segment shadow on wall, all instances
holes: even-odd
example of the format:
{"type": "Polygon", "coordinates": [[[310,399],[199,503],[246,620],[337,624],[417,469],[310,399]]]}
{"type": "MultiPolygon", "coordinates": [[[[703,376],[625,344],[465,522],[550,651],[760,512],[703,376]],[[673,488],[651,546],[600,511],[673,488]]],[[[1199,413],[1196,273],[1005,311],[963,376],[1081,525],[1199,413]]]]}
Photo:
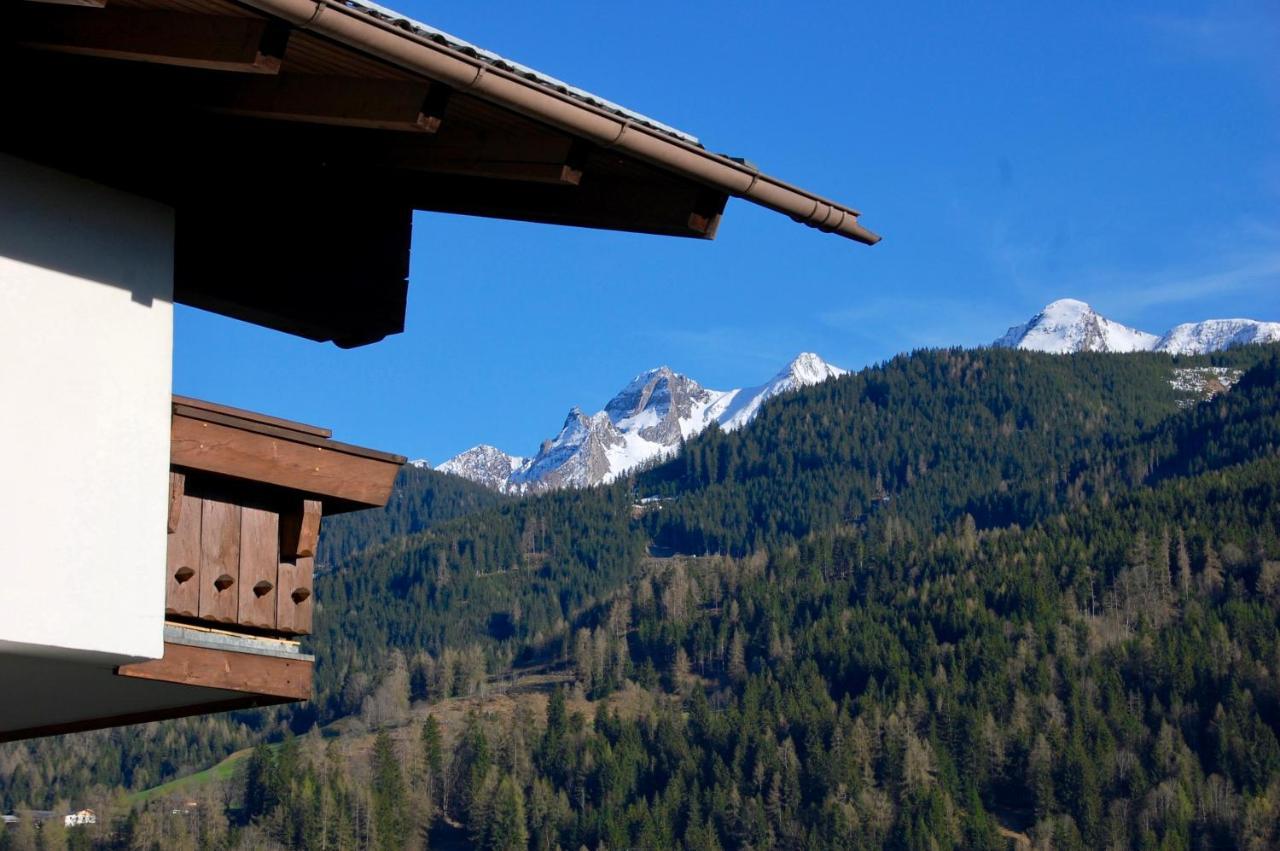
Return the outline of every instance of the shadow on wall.
{"type": "Polygon", "coordinates": [[[174,214],[172,208],[0,153],[0,257],[127,290],[134,302],[150,307],[154,301],[172,302],[174,214]],[[102,203],[102,198],[118,193],[120,204],[102,203]],[[155,243],[153,251],[138,252],[139,244],[155,243]],[[82,203],[85,196],[95,197],[95,203],[82,203]]]}

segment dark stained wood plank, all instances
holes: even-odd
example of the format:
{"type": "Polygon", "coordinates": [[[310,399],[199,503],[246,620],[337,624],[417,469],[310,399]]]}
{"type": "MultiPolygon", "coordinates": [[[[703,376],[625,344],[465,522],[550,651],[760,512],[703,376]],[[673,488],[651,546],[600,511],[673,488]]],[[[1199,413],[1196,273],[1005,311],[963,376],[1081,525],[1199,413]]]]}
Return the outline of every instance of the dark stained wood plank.
{"type": "Polygon", "coordinates": [[[296,122],[399,131],[421,134],[435,133],[441,125],[441,115],[429,115],[427,111],[437,109],[429,96],[432,85],[424,80],[365,79],[292,74],[266,79],[245,79],[211,89],[200,101],[204,107],[220,113],[296,122]]]}
{"type": "Polygon", "coordinates": [[[280,522],[280,554],[283,559],[315,556],[323,510],[323,506],[321,500],[305,499],[300,501],[294,510],[282,514],[280,522]]]}
{"type": "Polygon", "coordinates": [[[299,558],[294,561],[282,561],[279,566],[279,589],[277,599],[277,628],[280,632],[299,635],[311,633],[314,602],[313,586],[314,558],[299,558]]]}
{"type": "Polygon", "coordinates": [[[163,659],[123,665],[116,670],[119,676],[153,680],[207,688],[212,688],[299,700],[311,697],[312,663],[305,660],[205,648],[165,642],[163,659]]]}
{"type": "Polygon", "coordinates": [[[171,442],[171,462],[175,465],[266,483],[371,507],[383,506],[389,497],[400,464],[351,455],[338,449],[309,445],[246,431],[226,425],[174,415],[171,442]]]}
{"type": "MultiPolygon", "coordinates": [[[[516,180],[498,180],[455,174],[426,174],[403,170],[397,173],[398,186],[415,209],[572,226],[619,230],[712,240],[719,216],[707,217],[697,198],[699,187],[677,183],[659,174],[650,178],[616,177],[600,171],[594,161],[589,161],[579,186],[516,180]]],[[[728,194],[717,196],[718,207],[723,208],[728,194]]]]}
{"type": "Polygon", "coordinates": [[[100,9],[26,4],[15,17],[13,40],[24,47],[57,52],[212,70],[272,74],[278,73],[288,37],[288,27],[282,23],[251,17],[227,17],[187,14],[173,11],[107,7],[100,9]]]}
{"type": "Polygon", "coordinates": [[[172,534],[178,528],[182,506],[182,499],[185,488],[185,474],[171,470],[170,475],[169,504],[167,531],[172,534]]]}
{"type": "Polygon", "coordinates": [[[332,437],[332,431],[328,428],[315,426],[252,411],[175,394],[172,398],[175,411],[180,411],[197,419],[202,413],[215,413],[252,423],[256,423],[326,439],[332,437]]]}
{"type": "Polygon", "coordinates": [[[27,0],[27,2],[33,2],[54,5],[62,5],[95,8],[102,8],[106,6],[107,0],[27,0]]]}
{"type": "Polygon", "coordinates": [[[233,623],[237,620],[238,612],[241,512],[240,506],[206,498],[202,505],[200,590],[198,618],[233,623]]]}
{"type": "Polygon", "coordinates": [[[175,415],[210,423],[220,424],[250,432],[310,446],[315,446],[359,457],[399,464],[403,464],[405,460],[404,456],[344,443],[293,429],[206,410],[196,410],[184,405],[175,404],[173,410],[175,415]]]}
{"type": "Polygon", "coordinates": [[[241,511],[239,591],[239,607],[237,623],[267,629],[276,628],[276,590],[279,555],[279,516],[274,512],[245,506],[241,511]]]}
{"type": "Polygon", "coordinates": [[[166,576],[166,613],[192,617],[198,616],[200,599],[202,502],[199,498],[181,494],[177,526],[168,536],[166,576]]]}
{"type": "Polygon", "coordinates": [[[443,129],[439,138],[426,145],[384,138],[360,147],[362,157],[371,165],[414,171],[558,185],[577,185],[582,178],[586,149],[572,137],[547,131],[526,135],[515,135],[450,128],[443,129]]]}

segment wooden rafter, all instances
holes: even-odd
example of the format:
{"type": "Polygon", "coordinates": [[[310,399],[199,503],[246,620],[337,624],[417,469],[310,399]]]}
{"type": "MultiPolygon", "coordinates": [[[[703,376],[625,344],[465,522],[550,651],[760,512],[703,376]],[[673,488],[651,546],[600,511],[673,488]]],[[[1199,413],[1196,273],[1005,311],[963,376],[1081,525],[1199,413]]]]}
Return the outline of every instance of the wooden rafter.
{"type": "Polygon", "coordinates": [[[464,129],[448,127],[430,145],[388,144],[384,142],[368,151],[369,161],[381,167],[420,172],[478,177],[546,184],[575,185],[580,183],[589,146],[566,135],[547,131],[525,134],[468,132],[464,129]]]}
{"type": "Polygon", "coordinates": [[[60,5],[99,8],[105,7],[107,0],[26,0],[30,2],[52,5],[60,5]]]}
{"type": "Polygon", "coordinates": [[[448,89],[423,81],[343,78],[311,75],[282,75],[269,78],[239,79],[210,89],[202,101],[209,109],[221,113],[278,120],[372,129],[412,131],[418,133],[434,133],[441,127],[448,89]]]}
{"type": "Polygon", "coordinates": [[[56,5],[24,4],[14,19],[15,43],[25,47],[56,52],[213,70],[273,74],[279,71],[288,36],[287,25],[251,17],[224,17],[167,11],[109,7],[90,9],[56,5]]]}

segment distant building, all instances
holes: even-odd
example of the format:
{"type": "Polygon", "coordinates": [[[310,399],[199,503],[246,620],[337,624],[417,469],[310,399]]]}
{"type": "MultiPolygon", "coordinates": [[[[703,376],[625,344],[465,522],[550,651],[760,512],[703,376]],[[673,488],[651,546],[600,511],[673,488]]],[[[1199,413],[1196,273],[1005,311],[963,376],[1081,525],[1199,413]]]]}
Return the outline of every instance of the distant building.
{"type": "MultiPolygon", "coordinates": [[[[62,816],[65,827],[70,827],[97,824],[97,815],[91,809],[82,809],[62,816]]],[[[54,811],[46,810],[33,810],[28,813],[33,822],[38,825],[55,820],[57,817],[54,811]]],[[[0,819],[5,827],[16,827],[21,821],[21,816],[14,814],[4,814],[0,819]]]]}
{"type": "Polygon", "coordinates": [[[187,816],[196,812],[199,807],[199,803],[193,799],[188,799],[174,806],[171,811],[171,815],[176,816],[187,816]]]}

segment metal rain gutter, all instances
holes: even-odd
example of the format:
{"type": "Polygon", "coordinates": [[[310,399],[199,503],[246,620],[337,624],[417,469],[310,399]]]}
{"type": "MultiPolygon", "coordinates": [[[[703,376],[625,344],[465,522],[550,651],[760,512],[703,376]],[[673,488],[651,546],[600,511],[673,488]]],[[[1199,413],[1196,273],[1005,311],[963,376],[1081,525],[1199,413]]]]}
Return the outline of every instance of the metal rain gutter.
{"type": "Polygon", "coordinates": [[[859,212],[774,178],[748,165],[705,150],[696,145],[530,81],[335,0],[242,0],[245,4],[297,27],[329,38],[563,130],[691,178],[710,187],[790,216],[794,220],[828,233],[834,233],[870,246],[881,238],[857,223],[859,212]]]}

